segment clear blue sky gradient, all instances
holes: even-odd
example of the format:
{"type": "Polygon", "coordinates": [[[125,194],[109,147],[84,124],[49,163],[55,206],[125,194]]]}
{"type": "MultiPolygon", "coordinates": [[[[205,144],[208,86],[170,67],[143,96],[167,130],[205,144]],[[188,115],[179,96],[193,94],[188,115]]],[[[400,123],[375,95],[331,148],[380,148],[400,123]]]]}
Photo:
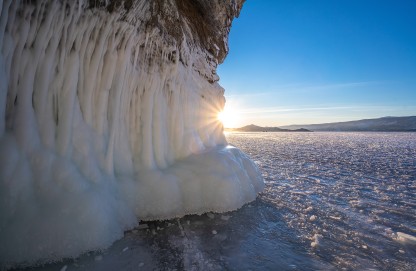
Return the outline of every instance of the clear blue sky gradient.
{"type": "Polygon", "coordinates": [[[224,63],[219,66],[220,83],[226,90],[227,108],[236,112],[240,120],[227,126],[240,126],[252,123],[260,125],[275,126],[290,124],[302,124],[341,121],[388,116],[401,116],[416,115],[416,1],[350,0],[248,0],[244,5],[239,18],[234,20],[229,37],[230,51],[224,63]]]}

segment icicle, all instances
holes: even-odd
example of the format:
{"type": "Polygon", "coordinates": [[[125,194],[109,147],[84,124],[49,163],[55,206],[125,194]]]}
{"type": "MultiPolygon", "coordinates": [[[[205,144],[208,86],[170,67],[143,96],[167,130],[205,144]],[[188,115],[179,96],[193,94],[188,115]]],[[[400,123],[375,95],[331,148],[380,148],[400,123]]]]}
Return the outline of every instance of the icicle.
{"type": "Polygon", "coordinates": [[[139,219],[155,219],[170,218],[192,213],[217,212],[233,210],[254,199],[264,185],[256,166],[238,149],[224,147],[227,143],[216,115],[224,105],[223,89],[217,84],[211,84],[203,75],[209,73],[212,67],[200,60],[206,56],[202,49],[189,47],[185,35],[181,44],[165,40],[160,30],[148,26],[150,3],[146,0],[134,0],[133,14],[110,13],[104,8],[89,8],[88,0],[68,1],[39,0],[34,2],[5,0],[0,2],[0,238],[0,269],[79,256],[83,252],[105,248],[123,235],[123,231],[134,227],[139,219]]]}

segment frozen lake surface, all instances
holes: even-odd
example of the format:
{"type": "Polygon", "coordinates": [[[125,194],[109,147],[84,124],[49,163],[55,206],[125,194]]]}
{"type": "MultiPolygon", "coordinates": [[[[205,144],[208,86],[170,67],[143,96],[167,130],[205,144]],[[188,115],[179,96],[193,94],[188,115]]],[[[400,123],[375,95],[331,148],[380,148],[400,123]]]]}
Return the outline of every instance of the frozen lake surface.
{"type": "Polygon", "coordinates": [[[224,214],[207,214],[200,216],[187,216],[180,219],[142,224],[141,228],[131,231],[106,251],[94,252],[76,259],[36,268],[40,270],[342,270],[416,270],[416,133],[233,133],[227,134],[228,141],[250,155],[262,171],[267,186],[257,200],[236,211],[224,214]]]}

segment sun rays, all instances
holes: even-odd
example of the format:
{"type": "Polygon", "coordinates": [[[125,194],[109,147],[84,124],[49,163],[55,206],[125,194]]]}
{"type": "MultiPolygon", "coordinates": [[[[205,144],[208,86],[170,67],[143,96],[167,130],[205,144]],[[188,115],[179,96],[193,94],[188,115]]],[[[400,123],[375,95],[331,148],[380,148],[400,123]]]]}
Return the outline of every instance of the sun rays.
{"type": "Polygon", "coordinates": [[[234,128],[238,126],[240,121],[239,114],[237,109],[230,105],[226,104],[226,105],[223,111],[219,112],[217,115],[217,119],[222,123],[225,128],[234,128]]]}

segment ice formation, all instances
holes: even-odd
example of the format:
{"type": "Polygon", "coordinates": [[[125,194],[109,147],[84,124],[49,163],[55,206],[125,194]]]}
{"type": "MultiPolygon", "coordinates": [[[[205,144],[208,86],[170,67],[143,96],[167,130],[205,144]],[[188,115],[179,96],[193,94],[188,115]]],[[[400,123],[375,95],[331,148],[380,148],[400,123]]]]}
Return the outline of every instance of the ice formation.
{"type": "Polygon", "coordinates": [[[254,163],[238,149],[228,146],[216,117],[224,104],[223,90],[217,83],[216,67],[226,55],[228,31],[234,16],[238,15],[243,1],[176,1],[172,0],[100,1],[41,1],[0,0],[0,269],[51,261],[67,257],[75,257],[84,252],[107,247],[122,236],[125,230],[135,227],[139,220],[162,219],[210,211],[219,212],[233,210],[254,199],[263,186],[263,181],[254,163]],[[201,6],[207,5],[214,10],[213,19],[222,23],[215,28],[198,20],[208,18],[201,6]],[[184,12],[191,14],[183,19],[184,12]]]}

